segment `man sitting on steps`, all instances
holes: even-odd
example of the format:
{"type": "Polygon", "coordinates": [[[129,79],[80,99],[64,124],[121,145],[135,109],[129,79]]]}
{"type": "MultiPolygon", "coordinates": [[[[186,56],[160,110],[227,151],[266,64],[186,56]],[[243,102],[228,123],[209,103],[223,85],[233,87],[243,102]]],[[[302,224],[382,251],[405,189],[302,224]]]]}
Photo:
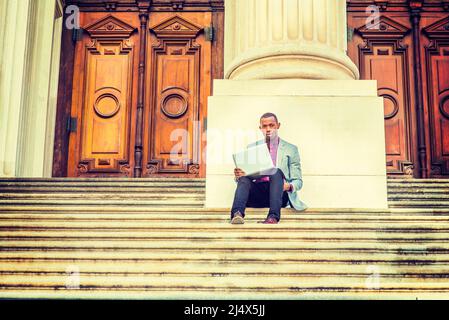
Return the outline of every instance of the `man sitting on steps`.
{"type": "Polygon", "coordinates": [[[249,177],[239,168],[234,169],[235,180],[238,182],[231,211],[231,224],[244,224],[245,207],[261,208],[270,207],[266,220],[262,223],[269,224],[277,224],[280,220],[280,215],[281,207],[286,207],[288,203],[294,209],[302,211],[308,207],[299,198],[297,192],[301,189],[303,185],[300,162],[300,158],[297,146],[289,143],[284,140],[279,138],[278,133],[280,126],[276,115],[272,113],[266,113],[260,117],[260,128],[265,138],[247,146],[249,147],[263,143],[267,145],[274,165],[277,169],[273,175],[261,176],[255,179],[249,177]]]}

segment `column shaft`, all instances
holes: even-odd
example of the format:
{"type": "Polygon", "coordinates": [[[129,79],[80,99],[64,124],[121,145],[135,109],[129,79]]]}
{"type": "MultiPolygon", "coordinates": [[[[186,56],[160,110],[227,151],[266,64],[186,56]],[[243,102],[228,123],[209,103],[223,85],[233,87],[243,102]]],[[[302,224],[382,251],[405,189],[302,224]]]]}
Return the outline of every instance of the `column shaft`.
{"type": "Polygon", "coordinates": [[[356,79],[360,76],[358,70],[346,54],[346,0],[226,0],[225,41],[225,77],[232,79],[282,79],[291,78],[314,79],[356,79]]]}
{"type": "Polygon", "coordinates": [[[19,128],[22,104],[22,86],[24,79],[25,57],[25,53],[27,34],[27,28],[29,16],[29,6],[30,4],[28,0],[8,0],[2,2],[0,16],[1,14],[0,29],[1,27],[0,52],[1,61],[0,68],[0,165],[0,176],[16,176],[16,171],[17,151],[19,128]]]}

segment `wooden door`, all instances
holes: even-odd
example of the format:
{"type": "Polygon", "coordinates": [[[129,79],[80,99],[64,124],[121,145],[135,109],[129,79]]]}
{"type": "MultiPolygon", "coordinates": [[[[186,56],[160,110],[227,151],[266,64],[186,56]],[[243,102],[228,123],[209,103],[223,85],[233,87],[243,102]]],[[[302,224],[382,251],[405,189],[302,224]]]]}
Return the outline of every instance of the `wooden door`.
{"type": "Polygon", "coordinates": [[[132,177],[134,173],[137,129],[137,107],[140,48],[145,47],[145,65],[143,123],[140,133],[143,137],[142,154],[142,176],[164,176],[205,177],[205,163],[202,156],[205,147],[204,132],[207,98],[211,93],[211,64],[212,42],[208,40],[205,33],[211,24],[212,12],[152,12],[149,16],[146,44],[139,43],[140,22],[138,12],[120,12],[109,14],[97,12],[83,12],[80,17],[84,33],[76,45],[73,88],[69,140],[68,176],[91,176],[95,177],[122,176],[132,177]]]}
{"type": "Polygon", "coordinates": [[[211,93],[211,43],[206,37],[205,29],[211,25],[211,12],[195,13],[174,13],[152,12],[149,19],[150,23],[147,56],[148,65],[146,83],[147,83],[146,108],[144,124],[143,176],[161,175],[168,176],[205,176],[205,160],[203,156],[205,148],[205,130],[204,125],[206,113],[207,98],[211,93]]]}
{"type": "Polygon", "coordinates": [[[431,24],[424,29],[425,38],[423,39],[425,55],[425,68],[427,76],[427,103],[428,105],[430,146],[430,176],[437,178],[449,177],[449,16],[447,16],[431,24]]]}
{"type": "Polygon", "coordinates": [[[411,97],[411,58],[409,29],[406,25],[406,19],[396,20],[383,16],[374,24],[366,25],[366,17],[350,15],[348,21],[350,27],[354,28],[355,33],[352,40],[348,45],[348,52],[359,67],[361,79],[377,80],[378,88],[378,95],[384,98],[384,115],[386,154],[386,164],[388,175],[405,175],[412,176],[414,172],[414,153],[413,136],[414,130],[413,111],[413,101],[411,97]]]}
{"type": "Polygon", "coordinates": [[[77,42],[75,56],[73,90],[71,115],[72,119],[69,143],[68,176],[132,176],[133,158],[135,112],[138,47],[137,27],[139,26],[138,17],[126,13],[110,15],[102,13],[82,13],[81,18],[84,31],[82,38],[77,42]]]}
{"type": "Polygon", "coordinates": [[[385,1],[378,5],[380,15],[376,17],[368,6],[362,2],[349,0],[348,5],[348,54],[359,67],[362,79],[374,79],[378,81],[378,94],[384,98],[387,172],[391,176],[404,176],[444,178],[449,177],[449,19],[447,12],[447,4],[442,3],[434,6],[423,5],[420,14],[419,23],[412,23],[410,8],[420,8],[418,1],[410,2],[409,6],[385,1]],[[416,62],[415,48],[420,50],[420,62],[416,62]],[[419,41],[413,35],[414,31],[418,31],[419,41]]]}

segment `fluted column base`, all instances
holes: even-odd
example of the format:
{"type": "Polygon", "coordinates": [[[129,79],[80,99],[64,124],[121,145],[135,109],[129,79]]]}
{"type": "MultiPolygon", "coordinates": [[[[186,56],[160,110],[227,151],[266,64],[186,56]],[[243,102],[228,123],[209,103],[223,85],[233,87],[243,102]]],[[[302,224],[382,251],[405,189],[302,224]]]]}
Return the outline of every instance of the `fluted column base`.
{"type": "Polygon", "coordinates": [[[350,80],[359,79],[359,72],[357,68],[347,55],[340,50],[334,49],[328,46],[312,43],[304,42],[300,44],[284,44],[276,46],[275,45],[265,48],[252,48],[235,58],[227,67],[225,78],[237,80],[272,79],[309,79],[350,80]]]}

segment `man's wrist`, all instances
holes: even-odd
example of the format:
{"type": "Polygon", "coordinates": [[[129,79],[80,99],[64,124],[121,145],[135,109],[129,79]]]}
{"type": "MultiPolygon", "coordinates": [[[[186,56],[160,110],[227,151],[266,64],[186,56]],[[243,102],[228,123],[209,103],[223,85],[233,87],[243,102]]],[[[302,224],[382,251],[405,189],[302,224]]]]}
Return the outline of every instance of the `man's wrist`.
{"type": "Polygon", "coordinates": [[[294,189],[292,184],[290,182],[289,184],[289,188],[288,192],[293,192],[294,189]]]}

